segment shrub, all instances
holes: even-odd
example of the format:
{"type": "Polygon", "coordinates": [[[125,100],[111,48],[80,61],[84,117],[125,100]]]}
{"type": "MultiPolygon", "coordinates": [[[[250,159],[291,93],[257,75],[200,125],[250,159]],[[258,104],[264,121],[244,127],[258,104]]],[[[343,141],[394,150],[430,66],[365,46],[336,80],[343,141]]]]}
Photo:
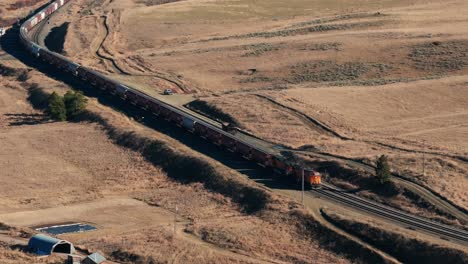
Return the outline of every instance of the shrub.
{"type": "Polygon", "coordinates": [[[382,155],[377,159],[376,163],[376,167],[375,172],[376,170],[376,175],[378,179],[381,184],[385,184],[390,182],[390,179],[391,175],[387,157],[385,155],[382,155]]]}
{"type": "Polygon", "coordinates": [[[18,81],[23,82],[27,81],[29,78],[28,71],[24,70],[20,72],[17,78],[18,81]]]}
{"type": "Polygon", "coordinates": [[[0,64],[0,75],[5,76],[14,76],[16,74],[16,70],[13,68],[6,66],[2,64],[0,64]]]}
{"type": "Polygon", "coordinates": [[[54,119],[58,120],[59,121],[65,121],[67,116],[66,111],[65,105],[63,97],[62,97],[55,92],[54,92],[49,96],[48,101],[48,107],[47,111],[50,116],[54,119]]]}
{"type": "Polygon", "coordinates": [[[66,112],[68,119],[72,119],[74,118],[85,110],[87,104],[87,100],[84,96],[82,92],[73,91],[68,91],[64,96],[64,100],[66,111],[66,112]]]}

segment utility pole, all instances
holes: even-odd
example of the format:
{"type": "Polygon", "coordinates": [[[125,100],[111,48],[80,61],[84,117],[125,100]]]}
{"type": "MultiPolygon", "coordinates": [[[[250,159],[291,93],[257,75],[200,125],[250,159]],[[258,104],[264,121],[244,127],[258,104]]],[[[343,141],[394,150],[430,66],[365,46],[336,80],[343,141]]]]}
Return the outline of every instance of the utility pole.
{"type": "Polygon", "coordinates": [[[178,211],[178,207],[176,206],[175,210],[176,208],[176,213],[174,215],[174,231],[173,229],[174,233],[174,237],[176,234],[176,227],[177,217],[178,211]]]}
{"type": "Polygon", "coordinates": [[[425,175],[425,154],[423,151],[423,173],[422,173],[424,177],[425,175]]]}
{"type": "Polygon", "coordinates": [[[302,205],[304,205],[304,169],[301,170],[302,174],[301,172],[302,176],[302,205]]]}
{"type": "Polygon", "coordinates": [[[425,155],[426,147],[425,143],[426,143],[423,139],[423,166],[422,170],[423,169],[422,173],[424,178],[425,175],[425,162],[426,164],[425,159],[425,155]]]}

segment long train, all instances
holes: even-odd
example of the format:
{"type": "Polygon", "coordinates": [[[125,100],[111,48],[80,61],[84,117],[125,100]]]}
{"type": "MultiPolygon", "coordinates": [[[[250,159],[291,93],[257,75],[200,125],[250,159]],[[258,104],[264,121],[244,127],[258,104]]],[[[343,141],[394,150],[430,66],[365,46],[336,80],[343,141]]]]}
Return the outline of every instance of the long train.
{"type": "Polygon", "coordinates": [[[20,28],[20,40],[24,47],[34,56],[54,66],[63,71],[89,82],[94,86],[107,92],[120,97],[125,100],[133,104],[167,120],[183,128],[231,151],[238,153],[247,159],[255,162],[264,167],[269,167],[281,174],[293,178],[298,182],[304,177],[305,186],[316,188],[321,185],[321,175],[316,171],[294,164],[278,154],[273,154],[256,146],[234,136],[225,127],[221,128],[215,126],[181,109],[172,106],[137,90],[122,84],[102,74],[78,64],[59,54],[52,52],[47,49],[36,44],[29,38],[28,33],[38,24],[71,0],[57,0],[52,2],[43,9],[23,23],[20,28]]]}

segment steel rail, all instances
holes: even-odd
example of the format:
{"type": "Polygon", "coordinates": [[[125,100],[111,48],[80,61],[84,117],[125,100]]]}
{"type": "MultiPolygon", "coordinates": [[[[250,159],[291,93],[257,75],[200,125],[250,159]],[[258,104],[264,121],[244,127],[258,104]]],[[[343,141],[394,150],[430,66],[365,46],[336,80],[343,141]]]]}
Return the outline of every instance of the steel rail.
{"type": "Polygon", "coordinates": [[[426,221],[428,224],[440,227],[444,227],[444,228],[456,233],[466,236],[468,236],[468,231],[467,231],[447,225],[428,220],[428,219],[414,215],[408,213],[389,206],[366,199],[357,195],[351,194],[337,187],[327,183],[321,184],[328,190],[338,193],[343,194],[341,195],[350,199],[358,200],[363,203],[367,205],[377,207],[390,213],[396,214],[401,216],[410,217],[417,221],[426,221]]]}
{"type": "Polygon", "coordinates": [[[401,223],[409,226],[415,228],[437,235],[442,238],[456,240],[468,245],[468,232],[441,224],[422,218],[417,217],[394,209],[389,208],[354,195],[344,193],[333,189],[315,189],[310,191],[310,193],[315,193],[321,196],[326,197],[337,202],[356,208],[363,211],[401,223]]]}

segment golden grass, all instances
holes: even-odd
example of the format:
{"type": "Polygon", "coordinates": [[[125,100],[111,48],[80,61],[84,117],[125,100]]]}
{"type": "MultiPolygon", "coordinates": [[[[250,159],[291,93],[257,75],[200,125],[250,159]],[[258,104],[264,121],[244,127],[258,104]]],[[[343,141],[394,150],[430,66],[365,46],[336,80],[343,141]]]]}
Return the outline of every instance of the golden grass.
{"type": "MultiPolygon", "coordinates": [[[[135,197],[149,204],[174,212],[177,205],[179,221],[177,235],[173,236],[172,224],[145,226],[130,225],[128,230],[119,229],[118,221],[110,220],[102,229],[92,232],[65,236],[76,244],[92,250],[102,250],[109,258],[120,261],[148,263],[151,259],[164,260],[179,259],[183,262],[190,259],[195,263],[218,263],[222,262],[261,263],[264,259],[326,263],[334,262],[345,263],[349,261],[332,252],[336,248],[323,249],[312,233],[304,234],[298,233],[295,223],[290,222],[288,218],[278,219],[290,213],[287,208],[291,202],[261,188],[236,172],[182,145],[173,139],[138,124],[91,99],[87,110],[101,121],[100,125],[85,123],[46,123],[27,126],[7,127],[0,130],[9,146],[7,154],[0,161],[11,165],[3,167],[8,176],[16,170],[19,174],[25,175],[26,179],[15,179],[11,176],[5,186],[17,190],[16,194],[10,190],[9,200],[4,205],[17,206],[16,210],[54,207],[65,204],[79,203],[103,197],[126,196],[135,197]],[[183,162],[191,160],[206,167],[203,169],[215,175],[220,184],[200,177],[201,167],[190,170],[174,170],[176,164],[168,163],[167,158],[183,162]],[[258,200],[252,191],[267,194],[268,200],[267,207],[260,208],[255,215],[246,215],[247,204],[258,205],[258,200]],[[144,142],[156,142],[164,147],[157,152],[153,149],[140,149],[134,146],[144,142]],[[232,251],[224,245],[233,237],[245,252],[240,254],[232,251]],[[198,227],[205,227],[205,233],[220,238],[208,240],[198,233],[198,227]],[[27,159],[12,149],[20,143],[27,159]],[[189,229],[192,224],[193,235],[184,233],[182,229],[189,229]],[[41,190],[37,189],[34,181],[41,181],[41,190]],[[17,160],[23,160],[21,168],[15,165],[17,160]],[[71,179],[74,185],[63,184],[71,179]],[[113,141],[127,148],[122,148],[112,143],[113,141]],[[52,192],[55,199],[47,199],[52,192]],[[280,237],[291,237],[283,242],[280,237]],[[35,171],[37,179],[30,175],[35,171]],[[231,235],[219,237],[219,233],[231,235]],[[258,234],[251,230],[262,230],[258,234]],[[21,136],[21,143],[16,137],[21,136]],[[236,190],[234,194],[227,191],[236,190]],[[278,248],[283,248],[278,254],[278,248]]],[[[63,86],[32,71],[29,82],[39,82],[47,94],[53,91],[64,92],[63,86]]],[[[26,104],[26,92],[20,85],[17,92],[6,93],[12,101],[21,101],[25,103],[17,111],[36,111],[26,104]]],[[[0,110],[10,111],[15,108],[6,102],[0,105],[0,110]]],[[[146,213],[135,211],[134,217],[149,217],[146,213]]],[[[352,252],[348,258],[358,258],[352,252]]],[[[35,102],[41,98],[36,93],[35,102]]]]}

